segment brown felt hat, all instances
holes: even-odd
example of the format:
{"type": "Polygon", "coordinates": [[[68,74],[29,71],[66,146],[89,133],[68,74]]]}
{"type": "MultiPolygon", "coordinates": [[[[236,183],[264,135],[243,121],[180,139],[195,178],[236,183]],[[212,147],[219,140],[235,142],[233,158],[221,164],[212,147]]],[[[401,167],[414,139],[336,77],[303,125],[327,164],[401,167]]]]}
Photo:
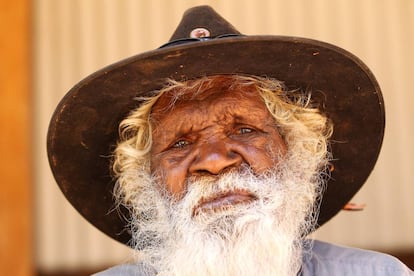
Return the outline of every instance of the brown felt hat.
{"type": "Polygon", "coordinates": [[[126,227],[128,214],[125,210],[116,211],[112,193],[114,182],[110,168],[112,152],[118,139],[118,126],[121,120],[139,104],[134,98],[161,88],[167,78],[182,80],[192,79],[207,75],[224,74],[243,74],[272,77],[284,81],[287,87],[313,91],[313,97],[334,124],[334,133],[332,139],[333,171],[321,203],[321,210],[318,222],[320,226],[338,213],[363,185],[373,168],[378,156],[382,142],[385,123],[384,105],[379,85],[366,65],[349,52],[324,42],[303,38],[280,36],[244,36],[208,6],[200,6],[187,11],[169,43],[158,49],[134,56],[106,67],[87,77],[71,89],[61,101],[52,117],[47,138],[49,162],[58,185],[69,201],[86,219],[102,231],[120,242],[127,243],[132,236],[126,227]]]}

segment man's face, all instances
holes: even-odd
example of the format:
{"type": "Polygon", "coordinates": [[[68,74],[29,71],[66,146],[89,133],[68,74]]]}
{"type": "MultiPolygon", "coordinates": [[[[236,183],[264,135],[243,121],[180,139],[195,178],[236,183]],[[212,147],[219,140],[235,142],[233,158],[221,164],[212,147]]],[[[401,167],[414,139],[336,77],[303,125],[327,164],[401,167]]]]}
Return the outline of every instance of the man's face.
{"type": "MultiPolygon", "coordinates": [[[[147,166],[129,167],[120,175],[124,195],[128,197],[133,211],[133,241],[140,252],[142,258],[163,275],[296,275],[301,263],[301,238],[314,227],[314,203],[319,191],[318,169],[325,159],[321,154],[315,154],[313,145],[322,141],[314,138],[310,147],[305,137],[314,137],[314,132],[304,127],[303,123],[292,114],[297,106],[280,106],[275,120],[255,87],[249,80],[219,76],[187,83],[175,84],[174,88],[165,91],[153,106],[150,118],[152,129],[152,146],[149,154],[151,167],[150,173],[147,166]],[[283,129],[288,146],[279,133],[278,128],[283,129]]],[[[137,163],[127,160],[127,165],[137,163]]]]}
{"type": "MultiPolygon", "coordinates": [[[[211,89],[195,96],[183,95],[175,101],[171,109],[172,94],[165,94],[159,99],[153,108],[151,118],[154,123],[153,136],[153,143],[151,153],[151,171],[159,177],[160,181],[175,198],[179,199],[183,197],[187,189],[187,180],[192,177],[205,176],[216,176],[229,171],[237,170],[246,165],[251,168],[254,173],[258,175],[275,167],[278,162],[278,158],[284,156],[286,152],[286,146],[276,127],[275,120],[267,109],[263,100],[257,91],[250,91],[211,89]]],[[[252,200],[250,195],[243,190],[204,202],[203,209],[215,209],[252,200]]]]}

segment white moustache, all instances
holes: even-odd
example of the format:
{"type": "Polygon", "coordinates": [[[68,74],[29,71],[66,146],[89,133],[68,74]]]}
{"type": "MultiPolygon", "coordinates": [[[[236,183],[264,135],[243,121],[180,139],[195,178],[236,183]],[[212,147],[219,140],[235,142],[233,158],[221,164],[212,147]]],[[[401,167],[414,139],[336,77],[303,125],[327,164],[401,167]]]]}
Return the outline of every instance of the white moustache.
{"type": "Polygon", "coordinates": [[[278,179],[277,175],[268,173],[266,176],[257,176],[249,170],[245,170],[242,172],[230,172],[217,177],[209,177],[211,176],[192,178],[187,183],[187,190],[185,195],[176,206],[171,206],[173,210],[182,210],[184,216],[190,217],[197,221],[202,221],[204,222],[213,220],[224,215],[235,214],[240,214],[249,209],[259,206],[263,207],[270,204],[273,208],[277,208],[282,204],[281,200],[283,197],[285,188],[278,179]]]}

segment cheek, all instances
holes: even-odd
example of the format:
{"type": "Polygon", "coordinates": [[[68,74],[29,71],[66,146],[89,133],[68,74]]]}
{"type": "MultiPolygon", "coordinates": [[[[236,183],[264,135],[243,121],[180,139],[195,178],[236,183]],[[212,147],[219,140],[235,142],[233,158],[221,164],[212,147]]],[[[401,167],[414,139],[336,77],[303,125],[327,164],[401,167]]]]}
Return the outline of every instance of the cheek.
{"type": "Polygon", "coordinates": [[[254,172],[259,174],[264,172],[270,169],[276,165],[273,158],[271,156],[266,149],[267,145],[263,145],[263,147],[251,147],[247,148],[246,153],[244,158],[250,166],[254,172]]]}
{"type": "Polygon", "coordinates": [[[287,146],[285,142],[281,136],[276,132],[272,134],[272,138],[267,145],[267,149],[270,156],[276,163],[286,155],[287,151],[287,146]]]}
{"type": "Polygon", "coordinates": [[[274,134],[267,138],[258,140],[246,147],[244,151],[245,159],[256,173],[261,173],[273,168],[277,165],[286,154],[287,150],[286,146],[282,139],[278,134],[274,134]]]}
{"type": "Polygon", "coordinates": [[[173,196],[178,198],[184,191],[186,187],[185,186],[187,171],[188,171],[185,165],[185,162],[178,162],[160,158],[161,159],[152,160],[151,169],[152,173],[156,176],[159,181],[159,185],[164,189],[165,189],[173,196]]]}

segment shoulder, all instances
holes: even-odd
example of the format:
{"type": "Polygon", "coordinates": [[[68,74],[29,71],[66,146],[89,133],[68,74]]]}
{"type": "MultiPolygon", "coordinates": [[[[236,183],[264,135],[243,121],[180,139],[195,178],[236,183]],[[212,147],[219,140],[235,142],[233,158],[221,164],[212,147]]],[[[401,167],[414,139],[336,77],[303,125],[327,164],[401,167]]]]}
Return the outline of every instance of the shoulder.
{"type": "Polygon", "coordinates": [[[302,275],[362,275],[366,276],[373,275],[414,275],[414,273],[406,266],[396,258],[386,254],[372,251],[346,247],[331,244],[319,241],[312,241],[305,251],[304,256],[302,275]]]}
{"type": "Polygon", "coordinates": [[[154,270],[140,264],[121,264],[123,265],[118,265],[92,275],[93,276],[113,276],[117,275],[134,276],[147,276],[154,275],[156,274],[154,270]]]}

